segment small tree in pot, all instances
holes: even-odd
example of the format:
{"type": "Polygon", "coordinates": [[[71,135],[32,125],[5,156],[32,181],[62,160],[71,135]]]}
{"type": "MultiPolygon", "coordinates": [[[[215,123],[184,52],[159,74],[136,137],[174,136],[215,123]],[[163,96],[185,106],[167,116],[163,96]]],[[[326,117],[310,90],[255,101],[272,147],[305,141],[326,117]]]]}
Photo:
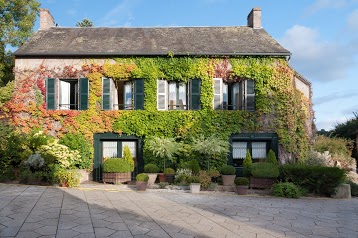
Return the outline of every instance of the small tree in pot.
{"type": "Polygon", "coordinates": [[[136,183],[137,191],[144,191],[146,190],[149,178],[149,176],[148,175],[144,173],[141,173],[136,176],[136,183]]]}
{"type": "Polygon", "coordinates": [[[240,195],[247,195],[248,191],[249,183],[249,179],[245,177],[237,177],[236,179],[235,177],[235,182],[237,194],[240,195]]]}
{"type": "Polygon", "coordinates": [[[224,165],[220,170],[221,175],[222,177],[223,185],[225,186],[229,186],[234,185],[234,181],[236,176],[236,170],[234,166],[230,165],[224,165]]]}

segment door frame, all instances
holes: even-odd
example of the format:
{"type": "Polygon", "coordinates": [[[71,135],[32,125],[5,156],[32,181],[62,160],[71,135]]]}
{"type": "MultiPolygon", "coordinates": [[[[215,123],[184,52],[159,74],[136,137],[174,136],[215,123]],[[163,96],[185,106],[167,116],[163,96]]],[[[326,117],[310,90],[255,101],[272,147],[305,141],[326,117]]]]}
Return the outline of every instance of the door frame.
{"type": "Polygon", "coordinates": [[[144,168],[144,164],[142,152],[142,141],[139,137],[133,136],[121,135],[117,133],[108,132],[104,133],[98,133],[94,134],[94,152],[93,175],[93,180],[96,181],[101,181],[102,179],[102,142],[105,141],[112,141],[110,140],[117,141],[136,141],[137,143],[137,152],[136,150],[137,165],[135,168],[134,172],[132,174],[132,178],[134,178],[138,173],[142,172],[144,168]]]}

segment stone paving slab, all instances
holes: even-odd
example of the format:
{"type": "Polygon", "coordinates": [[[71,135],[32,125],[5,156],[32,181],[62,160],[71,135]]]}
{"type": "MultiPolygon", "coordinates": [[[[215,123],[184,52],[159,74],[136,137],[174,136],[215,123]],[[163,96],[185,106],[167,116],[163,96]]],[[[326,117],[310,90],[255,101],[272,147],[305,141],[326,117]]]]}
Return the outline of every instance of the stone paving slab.
{"type": "Polygon", "coordinates": [[[43,187],[39,186],[0,184],[0,237],[8,238],[13,237],[39,237],[43,238],[50,237],[60,238],[77,237],[89,238],[94,237],[151,237],[168,238],[213,237],[217,238],[242,237],[277,237],[310,237],[314,238],[323,237],[358,237],[358,199],[305,198],[297,199],[289,199],[266,196],[239,196],[232,193],[201,192],[200,194],[192,194],[182,191],[150,189],[145,192],[137,192],[131,186],[107,185],[87,185],[77,188],[43,187]]]}

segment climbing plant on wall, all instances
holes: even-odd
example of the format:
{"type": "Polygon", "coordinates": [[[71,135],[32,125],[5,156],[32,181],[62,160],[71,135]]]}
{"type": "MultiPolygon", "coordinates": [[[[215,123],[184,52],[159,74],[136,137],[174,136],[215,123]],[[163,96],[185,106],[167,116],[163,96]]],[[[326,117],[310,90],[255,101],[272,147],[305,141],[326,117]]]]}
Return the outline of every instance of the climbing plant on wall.
{"type": "Polygon", "coordinates": [[[23,132],[28,133],[35,128],[41,128],[47,133],[61,138],[67,133],[82,133],[88,141],[93,142],[93,133],[114,132],[143,137],[147,136],[170,137],[182,140],[200,135],[209,136],[216,133],[221,138],[228,138],[231,134],[243,132],[260,132],[275,131],[286,151],[301,157],[309,148],[310,143],[309,134],[305,124],[309,114],[309,101],[299,92],[292,85],[293,71],[284,59],[265,57],[213,58],[177,57],[171,55],[167,57],[140,57],[109,59],[104,63],[100,64],[93,60],[86,62],[80,67],[71,65],[61,68],[49,68],[43,65],[36,69],[16,72],[16,83],[14,96],[3,108],[6,115],[17,128],[23,132]],[[55,78],[76,78],[85,77],[89,79],[89,109],[84,111],[66,110],[46,110],[45,99],[46,92],[45,81],[48,77],[55,78]],[[124,111],[101,111],[102,83],[102,77],[108,77],[117,80],[127,80],[135,78],[144,79],[144,110],[124,111]],[[213,110],[213,77],[221,77],[226,81],[250,79],[255,80],[256,112],[240,111],[225,111],[213,110]],[[201,93],[200,98],[201,110],[169,111],[157,111],[157,79],[173,80],[186,82],[194,78],[199,78],[201,82],[201,93]]]}

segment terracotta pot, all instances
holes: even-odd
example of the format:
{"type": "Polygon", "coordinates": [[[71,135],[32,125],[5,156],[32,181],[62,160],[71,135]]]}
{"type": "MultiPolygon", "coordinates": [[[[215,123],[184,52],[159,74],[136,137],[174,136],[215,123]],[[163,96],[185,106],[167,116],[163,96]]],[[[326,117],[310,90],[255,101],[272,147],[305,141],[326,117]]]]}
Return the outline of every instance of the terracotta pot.
{"type": "Polygon", "coordinates": [[[230,186],[234,185],[234,182],[236,175],[221,175],[222,177],[222,181],[224,186],[230,186]]]}
{"type": "Polygon", "coordinates": [[[247,195],[248,193],[248,185],[238,185],[240,186],[236,186],[236,190],[238,195],[247,195]]]}
{"type": "Polygon", "coordinates": [[[159,182],[166,182],[165,175],[163,173],[159,173],[158,176],[159,182]]]}
{"type": "Polygon", "coordinates": [[[138,191],[146,191],[147,186],[148,182],[140,181],[136,181],[137,192],[138,191]]]}

